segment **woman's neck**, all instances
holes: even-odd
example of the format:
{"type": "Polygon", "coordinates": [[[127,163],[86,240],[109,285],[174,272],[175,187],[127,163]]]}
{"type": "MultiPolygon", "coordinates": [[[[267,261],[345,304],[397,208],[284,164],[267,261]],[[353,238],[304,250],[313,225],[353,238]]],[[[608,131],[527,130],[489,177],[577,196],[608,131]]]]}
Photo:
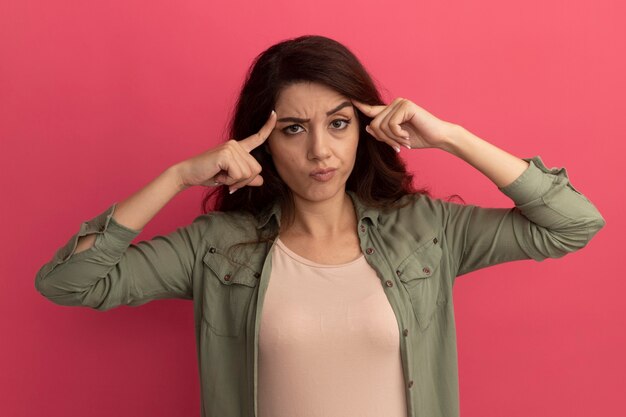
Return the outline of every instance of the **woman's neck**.
{"type": "Polygon", "coordinates": [[[294,205],[293,222],[281,228],[280,235],[294,235],[316,239],[330,239],[343,234],[347,232],[356,230],[356,215],[352,200],[348,194],[344,191],[327,200],[319,202],[314,202],[301,199],[294,195],[294,205]]]}

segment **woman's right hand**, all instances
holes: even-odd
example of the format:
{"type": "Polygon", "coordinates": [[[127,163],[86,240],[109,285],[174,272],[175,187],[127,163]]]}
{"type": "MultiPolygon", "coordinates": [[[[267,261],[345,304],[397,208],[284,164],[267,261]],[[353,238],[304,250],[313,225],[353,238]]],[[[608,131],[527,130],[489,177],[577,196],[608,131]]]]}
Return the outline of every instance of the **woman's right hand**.
{"type": "Polygon", "coordinates": [[[261,166],[250,153],[255,148],[263,144],[273,130],[276,123],[276,114],[273,110],[269,118],[258,132],[240,141],[232,139],[214,148],[193,157],[178,164],[181,189],[185,189],[195,185],[214,186],[227,185],[231,194],[238,189],[247,185],[254,186],[259,186],[263,184],[263,179],[260,174],[261,166]]]}

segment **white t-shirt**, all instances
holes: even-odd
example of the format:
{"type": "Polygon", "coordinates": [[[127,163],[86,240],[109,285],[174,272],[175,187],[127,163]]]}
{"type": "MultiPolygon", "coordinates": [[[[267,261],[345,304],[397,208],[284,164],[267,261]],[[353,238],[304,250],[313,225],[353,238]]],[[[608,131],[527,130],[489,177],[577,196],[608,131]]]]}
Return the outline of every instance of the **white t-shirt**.
{"type": "Polygon", "coordinates": [[[379,278],[363,256],[342,265],[324,265],[309,260],[288,249],[279,237],[272,256],[272,269],[262,311],[259,345],[259,417],[344,417],[349,416],[370,417],[407,417],[405,387],[401,362],[398,324],[379,278]]]}

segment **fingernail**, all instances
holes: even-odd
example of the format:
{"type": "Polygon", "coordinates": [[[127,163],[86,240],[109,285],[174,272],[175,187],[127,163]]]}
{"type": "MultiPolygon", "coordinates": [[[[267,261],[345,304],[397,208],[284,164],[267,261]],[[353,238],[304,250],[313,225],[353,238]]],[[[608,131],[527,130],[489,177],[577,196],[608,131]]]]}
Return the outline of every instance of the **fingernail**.
{"type": "Polygon", "coordinates": [[[394,146],[395,151],[398,153],[401,151],[400,147],[396,146],[394,146]]]}
{"type": "Polygon", "coordinates": [[[404,145],[407,149],[411,149],[411,146],[409,145],[404,145]]]}
{"type": "Polygon", "coordinates": [[[237,189],[231,189],[233,190],[229,190],[229,194],[233,194],[236,190],[237,192],[237,189]]]}
{"type": "Polygon", "coordinates": [[[272,110],[271,114],[273,115],[276,114],[275,110],[272,110]]]}
{"type": "Polygon", "coordinates": [[[372,132],[370,128],[369,129],[369,125],[368,124],[365,128],[366,131],[371,134],[372,132]]]}

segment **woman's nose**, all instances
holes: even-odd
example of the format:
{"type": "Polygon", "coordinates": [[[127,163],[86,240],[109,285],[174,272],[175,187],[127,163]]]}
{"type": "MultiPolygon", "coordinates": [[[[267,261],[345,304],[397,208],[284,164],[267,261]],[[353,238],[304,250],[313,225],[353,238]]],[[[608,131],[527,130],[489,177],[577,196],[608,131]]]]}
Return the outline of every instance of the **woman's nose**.
{"type": "Polygon", "coordinates": [[[314,128],[310,135],[309,140],[308,159],[324,159],[328,158],[331,154],[329,144],[329,140],[328,133],[314,128]]]}

